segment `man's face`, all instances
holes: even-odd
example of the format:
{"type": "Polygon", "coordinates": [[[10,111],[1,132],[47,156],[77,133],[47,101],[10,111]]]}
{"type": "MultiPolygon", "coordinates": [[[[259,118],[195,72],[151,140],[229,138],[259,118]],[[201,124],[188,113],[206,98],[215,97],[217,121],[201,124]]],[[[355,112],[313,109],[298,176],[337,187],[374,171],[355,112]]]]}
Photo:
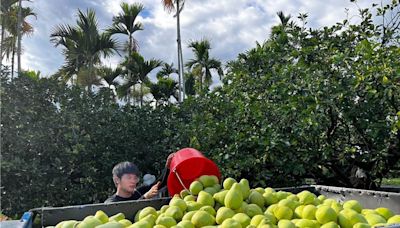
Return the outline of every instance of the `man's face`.
{"type": "Polygon", "coordinates": [[[139,178],[134,174],[123,174],[121,178],[120,179],[119,185],[120,189],[126,192],[133,193],[135,188],[136,188],[137,183],[139,182],[139,178]]]}

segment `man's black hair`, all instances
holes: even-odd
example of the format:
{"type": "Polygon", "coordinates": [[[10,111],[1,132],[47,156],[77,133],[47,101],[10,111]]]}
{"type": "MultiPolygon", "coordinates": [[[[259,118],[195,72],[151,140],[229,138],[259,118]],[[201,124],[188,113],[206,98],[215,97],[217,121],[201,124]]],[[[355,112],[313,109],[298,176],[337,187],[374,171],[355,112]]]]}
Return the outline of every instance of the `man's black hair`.
{"type": "Polygon", "coordinates": [[[113,176],[118,176],[116,177],[120,178],[124,175],[122,174],[134,174],[137,176],[141,175],[140,174],[139,170],[135,164],[131,162],[125,161],[126,162],[121,162],[114,166],[113,170],[112,171],[113,176]]]}

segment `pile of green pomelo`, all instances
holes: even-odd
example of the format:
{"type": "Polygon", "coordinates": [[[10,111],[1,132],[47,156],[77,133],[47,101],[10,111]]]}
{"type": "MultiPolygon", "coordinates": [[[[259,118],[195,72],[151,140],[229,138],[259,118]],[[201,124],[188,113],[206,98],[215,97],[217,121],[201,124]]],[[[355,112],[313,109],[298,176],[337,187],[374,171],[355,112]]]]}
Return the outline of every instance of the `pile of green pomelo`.
{"type": "Polygon", "coordinates": [[[250,189],[248,180],[242,179],[239,183],[233,178],[225,179],[221,187],[217,177],[204,175],[190,185],[189,191],[183,190],[180,194],[173,197],[168,205],[163,205],[159,211],[152,207],[147,207],[137,212],[134,221],[127,220],[122,212],[109,217],[103,211],[99,211],[94,215],[86,217],[83,221],[64,221],[57,224],[56,228],[76,227],[81,228],[95,227],[100,228],[121,228],[125,227],[132,228],[196,228],[200,227],[239,228],[272,228],[276,227],[283,228],[336,228],[340,227],[347,228],[365,228],[383,226],[400,223],[400,215],[396,215],[388,208],[365,209],[357,200],[351,200],[341,203],[333,199],[329,199],[322,195],[317,196],[309,191],[303,191],[297,194],[281,191],[276,192],[273,188],[260,188],[250,189]]]}

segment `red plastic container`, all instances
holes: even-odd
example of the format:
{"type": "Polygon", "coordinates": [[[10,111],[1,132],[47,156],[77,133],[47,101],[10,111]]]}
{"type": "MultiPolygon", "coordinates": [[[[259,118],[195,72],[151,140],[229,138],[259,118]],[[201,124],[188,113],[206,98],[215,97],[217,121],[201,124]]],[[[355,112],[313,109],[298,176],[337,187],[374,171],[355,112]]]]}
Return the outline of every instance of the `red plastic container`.
{"type": "Polygon", "coordinates": [[[191,148],[184,148],[175,153],[171,161],[170,166],[170,171],[167,182],[167,185],[170,196],[181,193],[179,192],[185,188],[181,185],[183,184],[188,190],[190,185],[194,180],[203,175],[216,175],[220,181],[221,175],[219,169],[215,163],[209,159],[205,157],[202,153],[195,149],[191,148]]]}

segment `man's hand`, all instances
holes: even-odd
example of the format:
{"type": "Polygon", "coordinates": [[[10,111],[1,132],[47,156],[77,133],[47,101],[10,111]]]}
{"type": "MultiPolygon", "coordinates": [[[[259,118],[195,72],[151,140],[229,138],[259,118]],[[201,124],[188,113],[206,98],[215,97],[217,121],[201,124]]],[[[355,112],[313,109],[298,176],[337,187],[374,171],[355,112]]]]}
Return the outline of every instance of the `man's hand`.
{"type": "Polygon", "coordinates": [[[156,183],[158,184],[153,185],[150,190],[146,193],[144,194],[144,198],[146,199],[150,199],[154,197],[158,194],[158,188],[161,183],[160,181],[158,182],[156,183]]]}
{"type": "Polygon", "coordinates": [[[169,154],[169,156],[167,158],[165,167],[170,168],[169,166],[170,166],[171,161],[174,156],[175,153],[173,153],[169,154]]]}
{"type": "Polygon", "coordinates": [[[10,218],[5,215],[4,215],[0,213],[0,222],[3,221],[10,220],[10,218]]]}

